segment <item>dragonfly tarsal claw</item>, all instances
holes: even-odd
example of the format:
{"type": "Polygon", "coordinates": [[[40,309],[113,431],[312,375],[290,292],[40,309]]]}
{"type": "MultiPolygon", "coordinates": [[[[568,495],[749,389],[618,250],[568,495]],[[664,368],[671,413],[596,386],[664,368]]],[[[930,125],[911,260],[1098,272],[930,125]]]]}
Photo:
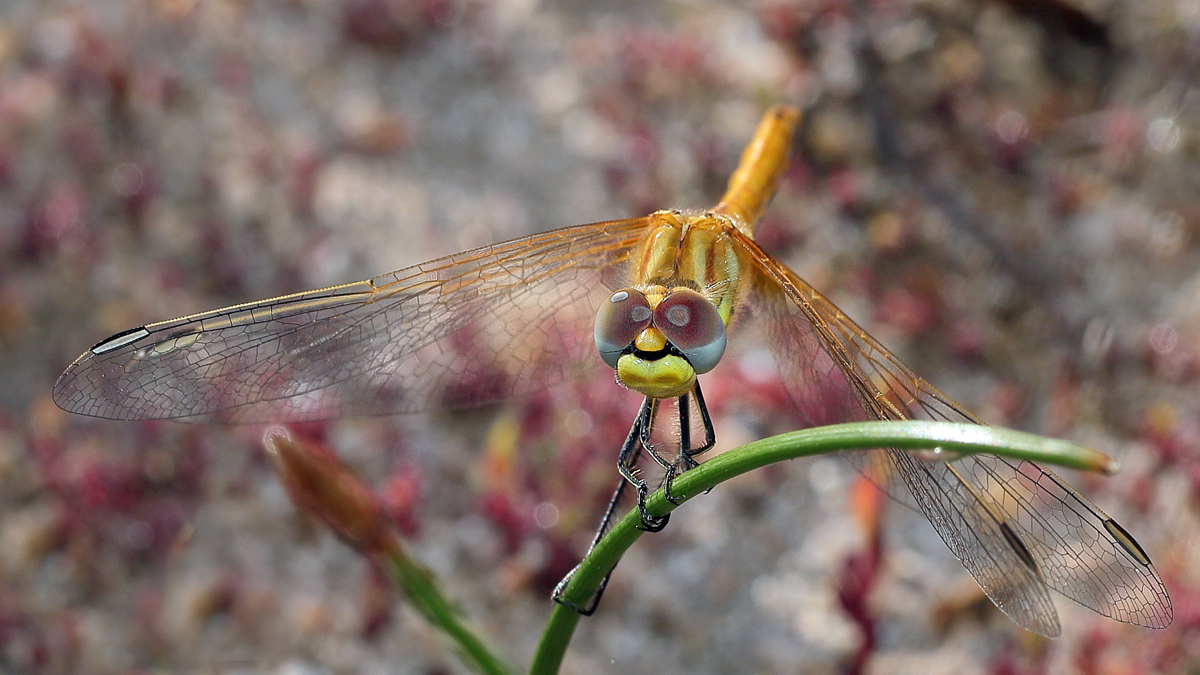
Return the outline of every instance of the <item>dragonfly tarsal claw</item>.
{"type": "Polygon", "coordinates": [[[597,608],[612,573],[611,571],[604,578],[595,592],[586,604],[581,606],[565,598],[564,594],[567,586],[579,568],[578,564],[557,584],[552,594],[553,601],[585,617],[592,616],[597,608]]]}
{"type": "Polygon", "coordinates": [[[695,461],[685,457],[686,461],[685,464],[690,463],[690,466],[686,466],[682,469],[676,469],[673,467],[668,471],[663,483],[664,494],[667,501],[676,506],[681,505],[684,500],[678,499],[672,492],[672,486],[675,478],[681,473],[698,465],[695,461]]]}
{"type": "Polygon", "coordinates": [[[655,533],[664,529],[668,523],[671,514],[666,514],[662,516],[654,516],[650,514],[645,505],[646,491],[639,489],[638,498],[638,508],[640,515],[641,521],[637,527],[644,532],[655,533]]]}
{"type": "Polygon", "coordinates": [[[669,481],[665,489],[665,497],[668,502],[675,506],[680,506],[683,502],[683,500],[677,498],[671,494],[669,486],[670,486],[669,481]]]}
{"type": "Polygon", "coordinates": [[[667,526],[669,519],[669,514],[659,517],[655,517],[643,511],[641,517],[641,521],[637,528],[643,532],[652,533],[656,533],[661,531],[667,526]]]}

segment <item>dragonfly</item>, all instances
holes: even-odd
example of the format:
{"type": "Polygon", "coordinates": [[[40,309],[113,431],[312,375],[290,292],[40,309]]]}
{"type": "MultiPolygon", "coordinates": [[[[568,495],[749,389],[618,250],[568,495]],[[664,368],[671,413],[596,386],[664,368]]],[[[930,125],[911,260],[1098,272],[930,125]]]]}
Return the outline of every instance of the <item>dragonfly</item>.
{"type": "MultiPolygon", "coordinates": [[[[617,460],[623,482],[636,488],[644,529],[660,529],[666,522],[644,511],[648,487],[634,467],[643,449],[672,474],[691,468],[716,437],[697,379],[720,363],[729,335],[755,328],[772,354],[798,417],[812,426],[850,421],[919,419],[981,424],[981,420],[922,379],[844,313],[754,240],[754,230],[786,172],[791,141],[802,114],[795,107],[775,106],[765,113],[720,202],[709,210],[663,210],[642,217],[565,227],[463,252],[358,282],[252,302],[136,327],[102,340],[72,363],[54,384],[54,401],[66,411],[106,419],[239,423],[281,423],[474,406],[534,392],[605,364],[615,370],[617,382],[646,397],[617,460]],[[662,402],[678,402],[679,453],[671,460],[650,439],[662,402]],[[697,414],[704,437],[693,444],[689,431],[697,414]]],[[[1124,528],[1055,474],[1032,462],[987,455],[937,457],[883,448],[853,454],[860,469],[891,494],[920,510],[990,599],[1019,626],[1052,637],[1062,631],[1051,590],[1114,620],[1159,629],[1172,621],[1171,600],[1147,553],[1124,528]]]]}

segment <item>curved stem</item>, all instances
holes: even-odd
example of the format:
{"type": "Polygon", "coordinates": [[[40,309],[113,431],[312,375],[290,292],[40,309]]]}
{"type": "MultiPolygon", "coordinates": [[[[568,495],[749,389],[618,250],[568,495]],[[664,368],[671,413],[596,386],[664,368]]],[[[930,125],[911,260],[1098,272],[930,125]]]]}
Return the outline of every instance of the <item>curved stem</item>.
{"type": "MultiPolygon", "coordinates": [[[[672,497],[680,504],[731,478],[775,462],[837,451],[886,447],[910,450],[941,450],[962,454],[991,454],[1110,474],[1116,471],[1117,463],[1101,453],[1069,442],[1006,429],[969,424],[915,421],[867,422],[834,425],[791,432],[753,442],[723,453],[676,477],[672,485],[672,497]]],[[[581,606],[586,603],[621,556],[641,536],[639,512],[635,509],[625,515],[595,547],[577,569],[564,590],[563,597],[581,606]]],[[[552,675],[558,671],[580,616],[564,606],[556,604],[542,636],[529,671],[531,675],[552,675]]],[[[646,500],[646,507],[651,515],[661,517],[676,509],[659,489],[646,500]]]]}

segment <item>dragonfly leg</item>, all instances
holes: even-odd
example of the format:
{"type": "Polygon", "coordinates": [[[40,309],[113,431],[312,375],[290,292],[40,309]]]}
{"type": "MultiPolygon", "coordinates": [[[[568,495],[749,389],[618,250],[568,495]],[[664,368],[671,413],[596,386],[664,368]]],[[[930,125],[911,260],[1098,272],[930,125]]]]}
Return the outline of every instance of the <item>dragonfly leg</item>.
{"type": "MultiPolygon", "coordinates": [[[[651,440],[653,426],[657,419],[659,400],[654,400],[653,408],[646,424],[644,424],[641,430],[641,439],[642,445],[650,456],[665,470],[669,471],[672,469],[673,463],[667,460],[658,450],[651,440]]],[[[681,430],[681,434],[686,438],[686,431],[681,430]]]]}
{"type": "Polygon", "coordinates": [[[679,398],[680,452],[676,462],[667,467],[667,474],[664,480],[664,492],[667,500],[674,504],[679,504],[671,494],[671,485],[676,476],[700,465],[693,457],[703,453],[715,446],[715,431],[698,383],[692,388],[697,408],[700,414],[705,436],[704,444],[691,448],[691,432],[689,416],[688,398],[686,394],[679,398]]]}
{"type": "Polygon", "coordinates": [[[697,465],[696,461],[691,459],[689,451],[691,443],[690,432],[690,423],[688,411],[688,395],[684,394],[678,398],[679,451],[676,461],[668,464],[655,455],[655,459],[666,468],[666,472],[663,482],[665,498],[674,505],[679,505],[671,492],[671,486],[676,475],[697,465]]]}
{"type": "MultiPolygon", "coordinates": [[[[636,464],[642,449],[651,447],[648,442],[649,436],[648,429],[651,425],[657,410],[657,400],[647,397],[644,402],[624,443],[618,459],[618,468],[622,477],[614,491],[603,517],[584,558],[590,554],[610,528],[620,501],[627,486],[631,484],[638,490],[638,503],[644,531],[657,532],[666,526],[669,516],[657,517],[651,516],[646,510],[644,501],[648,492],[648,486],[636,473],[636,464]]],[[[553,600],[584,616],[590,616],[596,609],[613,571],[609,570],[595,593],[585,605],[581,606],[565,599],[563,595],[568,584],[578,570],[577,566],[556,585],[552,595],[553,600]]]]}
{"type": "MultiPolygon", "coordinates": [[[[555,602],[573,610],[583,616],[591,616],[596,609],[612,574],[615,569],[610,569],[591,598],[582,606],[576,604],[563,597],[566,587],[579,569],[578,564],[557,584],[552,594],[552,598],[555,602]]],[[[609,529],[624,491],[629,484],[623,477],[618,483],[610,500],[600,524],[584,556],[585,560],[589,556],[609,529]]]]}
{"type": "Polygon", "coordinates": [[[645,502],[650,490],[647,484],[637,473],[637,460],[643,447],[647,447],[646,442],[649,436],[648,430],[656,414],[658,400],[647,397],[641,408],[621,451],[618,460],[618,470],[625,479],[634,486],[637,492],[637,502],[641,518],[640,529],[647,532],[659,532],[666,526],[669,516],[656,517],[651,515],[646,508],[645,502]]]}
{"type": "Polygon", "coordinates": [[[586,604],[580,606],[563,597],[566,587],[579,568],[577,564],[556,586],[552,595],[553,601],[570,609],[583,616],[592,616],[597,608],[601,598],[611,577],[613,570],[608,572],[593,595],[586,604]]]}
{"type": "Polygon", "coordinates": [[[703,444],[694,448],[688,448],[684,453],[684,459],[691,464],[690,469],[699,464],[692,458],[709,450],[715,446],[716,440],[714,426],[702,394],[698,381],[693,388],[696,405],[701,417],[701,421],[705,436],[703,444]]]}

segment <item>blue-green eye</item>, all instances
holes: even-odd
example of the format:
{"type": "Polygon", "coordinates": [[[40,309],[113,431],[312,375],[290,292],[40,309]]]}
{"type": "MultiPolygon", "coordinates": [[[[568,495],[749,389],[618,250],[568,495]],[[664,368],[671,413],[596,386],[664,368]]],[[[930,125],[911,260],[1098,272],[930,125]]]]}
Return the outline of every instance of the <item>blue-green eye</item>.
{"type": "Polygon", "coordinates": [[[616,368],[619,358],[640,332],[650,325],[653,313],[645,296],[635,289],[627,288],[613,293],[602,305],[597,314],[594,331],[596,345],[602,359],[611,367],[616,368]]]}
{"type": "Polygon", "coordinates": [[[653,311],[653,323],[664,335],[687,359],[697,373],[705,373],[716,367],[722,357],[726,344],[726,333],[724,324],[715,306],[701,294],[689,289],[677,289],[665,297],[653,311]]]}

